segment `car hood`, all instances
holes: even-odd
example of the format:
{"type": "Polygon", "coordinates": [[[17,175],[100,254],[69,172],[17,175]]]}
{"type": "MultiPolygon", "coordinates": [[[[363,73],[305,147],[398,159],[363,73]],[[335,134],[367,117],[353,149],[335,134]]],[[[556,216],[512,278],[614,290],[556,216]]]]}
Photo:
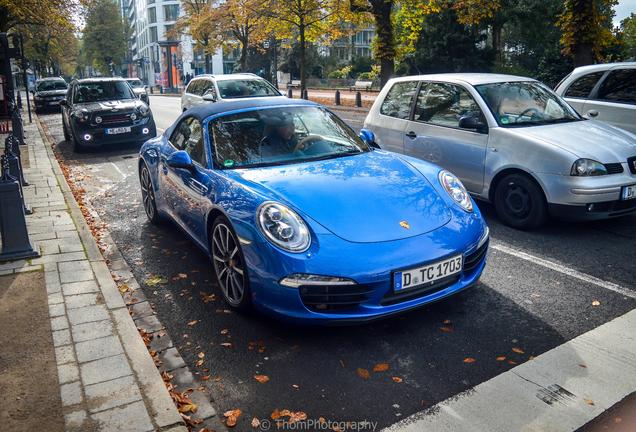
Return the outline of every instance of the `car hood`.
{"type": "Polygon", "coordinates": [[[62,89],[58,90],[38,91],[36,91],[36,95],[39,97],[58,96],[65,96],[67,92],[67,90],[65,89],[62,89]]]}
{"type": "Polygon", "coordinates": [[[291,165],[248,169],[236,171],[243,180],[268,190],[274,199],[282,199],[339,237],[352,242],[380,242],[406,238],[432,231],[448,223],[451,218],[451,213],[445,202],[424,176],[410,165],[388,152],[375,151],[357,155],[291,165]]]}
{"type": "Polygon", "coordinates": [[[137,88],[132,88],[132,89],[135,94],[145,94],[146,92],[145,88],[141,87],[137,88]]]}
{"type": "Polygon", "coordinates": [[[557,146],[572,153],[581,158],[587,158],[596,160],[602,163],[608,163],[625,162],[628,157],[636,156],[636,136],[628,132],[599,121],[588,120],[550,125],[508,129],[513,135],[517,135],[520,139],[528,138],[540,140],[557,146]]]}
{"type": "Polygon", "coordinates": [[[81,108],[86,109],[91,112],[96,112],[118,110],[116,111],[128,112],[133,110],[140,104],[139,100],[135,98],[135,99],[114,100],[110,101],[90,102],[89,103],[77,104],[76,106],[81,108]]]}

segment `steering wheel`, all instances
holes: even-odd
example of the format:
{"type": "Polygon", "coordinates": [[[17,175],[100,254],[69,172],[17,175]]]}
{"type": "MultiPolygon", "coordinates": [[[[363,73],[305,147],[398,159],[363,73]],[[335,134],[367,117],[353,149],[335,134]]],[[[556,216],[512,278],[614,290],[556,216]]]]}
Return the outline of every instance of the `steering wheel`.
{"type": "Polygon", "coordinates": [[[323,137],[319,135],[308,135],[299,142],[296,146],[293,151],[294,153],[300,151],[305,151],[308,149],[317,141],[323,140],[323,137]]]}
{"type": "Polygon", "coordinates": [[[530,113],[530,112],[534,113],[529,117],[533,118],[535,115],[540,116],[541,114],[541,113],[537,108],[531,107],[532,108],[528,108],[518,115],[517,118],[523,117],[526,113],[530,113]]]}

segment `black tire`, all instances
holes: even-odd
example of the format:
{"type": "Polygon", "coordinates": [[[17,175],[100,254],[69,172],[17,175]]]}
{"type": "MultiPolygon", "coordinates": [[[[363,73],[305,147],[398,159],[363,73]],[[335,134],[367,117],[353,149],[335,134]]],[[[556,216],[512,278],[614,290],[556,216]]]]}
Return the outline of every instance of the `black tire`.
{"type": "Polygon", "coordinates": [[[62,119],[63,127],[63,132],[65,140],[66,141],[72,140],[71,139],[71,135],[70,135],[65,122],[62,119]]]}
{"type": "Polygon", "coordinates": [[[249,279],[242,249],[237,236],[229,220],[224,216],[220,215],[214,220],[209,236],[211,261],[216,281],[225,302],[233,309],[239,311],[246,312],[252,309],[251,293],[249,283],[249,279]],[[238,282],[242,283],[242,293],[238,297],[238,282]],[[222,238],[215,237],[220,234],[222,238]]]}
{"type": "Polygon", "coordinates": [[[538,184],[531,178],[527,175],[519,173],[515,173],[507,175],[497,183],[494,196],[494,205],[500,219],[507,225],[517,229],[526,230],[537,228],[545,223],[548,218],[548,214],[547,205],[544,193],[538,184]]]}
{"type": "Polygon", "coordinates": [[[149,222],[155,225],[159,225],[161,222],[161,217],[158,212],[156,205],[154,189],[152,182],[152,178],[149,172],[147,165],[143,163],[139,172],[139,176],[142,196],[142,203],[149,222]]]}

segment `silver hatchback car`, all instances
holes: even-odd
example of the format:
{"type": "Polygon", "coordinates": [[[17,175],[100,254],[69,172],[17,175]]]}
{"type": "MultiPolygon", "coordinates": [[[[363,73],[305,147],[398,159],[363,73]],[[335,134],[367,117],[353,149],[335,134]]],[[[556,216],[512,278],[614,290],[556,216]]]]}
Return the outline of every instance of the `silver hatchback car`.
{"type": "Polygon", "coordinates": [[[507,75],[466,73],[413,76],[392,79],[383,88],[366,118],[362,135],[374,139],[382,148],[433,162],[455,173],[474,197],[492,202],[501,220],[508,225],[521,229],[530,229],[542,225],[550,215],[567,219],[590,220],[620,216],[636,211],[636,135],[599,121],[584,119],[562,99],[541,83],[532,79],[507,75]]]}
{"type": "Polygon", "coordinates": [[[275,87],[266,80],[254,74],[248,73],[238,73],[236,74],[212,75],[205,74],[197,76],[189,82],[181,98],[181,106],[183,111],[200,104],[243,98],[272,97],[278,96],[284,97],[275,87]]]}

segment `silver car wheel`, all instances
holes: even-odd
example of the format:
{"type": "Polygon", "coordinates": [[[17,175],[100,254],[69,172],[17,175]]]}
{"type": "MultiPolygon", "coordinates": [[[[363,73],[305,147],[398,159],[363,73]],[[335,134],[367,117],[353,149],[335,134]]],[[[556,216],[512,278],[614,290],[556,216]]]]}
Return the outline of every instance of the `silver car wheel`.
{"type": "Polygon", "coordinates": [[[141,186],[143,205],[146,213],[149,220],[154,220],[156,214],[156,210],[155,199],[153,188],[149,172],[146,166],[143,166],[141,173],[141,186]]]}
{"type": "Polygon", "coordinates": [[[239,245],[237,240],[229,227],[222,223],[220,223],[215,226],[212,237],[212,256],[219,284],[226,300],[231,305],[237,307],[242,302],[244,294],[244,264],[239,249],[239,245]]]}

